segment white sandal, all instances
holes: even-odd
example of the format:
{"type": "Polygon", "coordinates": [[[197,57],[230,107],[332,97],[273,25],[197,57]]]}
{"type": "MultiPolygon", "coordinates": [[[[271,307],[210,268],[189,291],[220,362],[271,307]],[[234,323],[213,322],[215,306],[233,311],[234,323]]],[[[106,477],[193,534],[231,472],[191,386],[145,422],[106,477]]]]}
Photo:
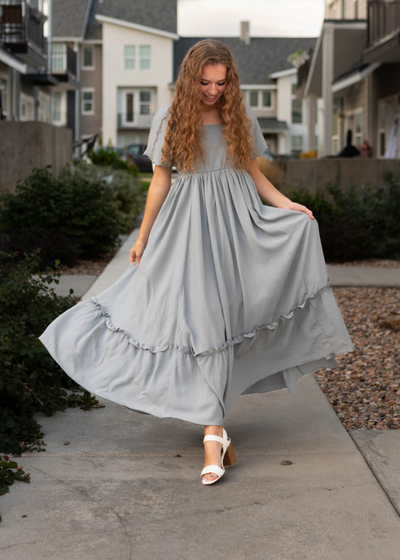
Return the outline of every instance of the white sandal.
{"type": "Polygon", "coordinates": [[[221,467],[217,465],[209,465],[203,468],[201,472],[201,478],[204,474],[211,473],[216,473],[218,476],[218,478],[210,480],[202,479],[202,483],[206,485],[212,484],[216,482],[224,475],[225,471],[225,466],[231,466],[236,463],[236,459],[231,441],[231,440],[227,435],[225,428],[223,428],[223,438],[215,435],[208,435],[203,437],[203,443],[207,441],[216,441],[222,444],[221,457],[221,467]],[[226,463],[224,467],[224,459],[226,453],[226,463]]]}

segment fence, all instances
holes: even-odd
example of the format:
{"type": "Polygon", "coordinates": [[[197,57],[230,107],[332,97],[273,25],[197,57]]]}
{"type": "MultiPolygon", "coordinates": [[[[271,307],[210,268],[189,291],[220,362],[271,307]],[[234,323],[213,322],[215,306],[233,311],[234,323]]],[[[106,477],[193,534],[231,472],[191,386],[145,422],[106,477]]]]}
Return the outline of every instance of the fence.
{"type": "Polygon", "coordinates": [[[18,181],[23,180],[31,174],[33,168],[40,168],[51,164],[51,172],[58,176],[65,164],[72,161],[73,157],[72,144],[72,131],[66,128],[57,127],[47,123],[39,122],[22,122],[0,121],[0,190],[6,189],[14,191],[18,181]]]}

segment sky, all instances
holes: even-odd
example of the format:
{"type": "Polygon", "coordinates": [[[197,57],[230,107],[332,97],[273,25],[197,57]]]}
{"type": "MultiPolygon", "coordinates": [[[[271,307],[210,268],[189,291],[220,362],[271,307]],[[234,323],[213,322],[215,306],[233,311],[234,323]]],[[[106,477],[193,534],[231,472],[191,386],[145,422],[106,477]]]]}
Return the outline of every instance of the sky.
{"type": "Polygon", "coordinates": [[[239,36],[240,21],[250,21],[250,35],[254,37],[288,37],[292,36],[317,37],[320,33],[323,17],[325,0],[178,0],[178,34],[182,36],[208,37],[217,36],[239,36]]]}

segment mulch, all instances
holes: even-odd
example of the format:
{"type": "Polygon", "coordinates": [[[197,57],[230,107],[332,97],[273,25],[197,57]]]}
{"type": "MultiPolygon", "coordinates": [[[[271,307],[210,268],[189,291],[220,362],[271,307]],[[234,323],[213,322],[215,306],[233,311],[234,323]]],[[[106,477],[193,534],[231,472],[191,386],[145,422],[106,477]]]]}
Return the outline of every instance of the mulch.
{"type": "Polygon", "coordinates": [[[364,259],[362,260],[350,261],[342,263],[326,263],[331,264],[335,266],[370,266],[382,268],[400,268],[400,261],[393,260],[387,259],[364,259]]]}
{"type": "Polygon", "coordinates": [[[120,247],[116,247],[112,252],[102,255],[93,259],[78,259],[73,267],[66,267],[61,270],[62,274],[69,275],[94,275],[98,276],[102,273],[109,263],[117,253],[120,247]]]}
{"type": "MultiPolygon", "coordinates": [[[[119,247],[112,252],[92,260],[90,259],[79,259],[74,266],[63,269],[62,273],[70,275],[100,275],[119,249],[119,247]]],[[[367,259],[365,260],[353,261],[342,263],[326,263],[328,264],[332,264],[336,266],[372,266],[382,268],[400,268],[400,261],[384,259],[367,259]]]]}
{"type": "Polygon", "coordinates": [[[339,355],[335,358],[340,367],[332,369],[323,368],[312,373],[347,431],[354,429],[400,429],[400,288],[352,287],[332,287],[339,307],[351,338],[355,347],[355,351],[339,355]]]}

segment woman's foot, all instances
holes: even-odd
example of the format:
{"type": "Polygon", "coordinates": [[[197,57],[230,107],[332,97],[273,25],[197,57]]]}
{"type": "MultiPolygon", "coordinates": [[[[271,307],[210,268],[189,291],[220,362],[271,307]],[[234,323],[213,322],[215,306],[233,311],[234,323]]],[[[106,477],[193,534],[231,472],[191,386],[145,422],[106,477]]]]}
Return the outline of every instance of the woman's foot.
{"type": "MultiPolygon", "coordinates": [[[[205,456],[204,467],[212,464],[215,465],[221,466],[222,444],[216,441],[205,441],[204,444],[205,452],[205,456]]],[[[216,435],[223,438],[223,425],[219,426],[204,426],[204,435],[216,435]]],[[[203,479],[208,480],[215,480],[219,476],[215,473],[211,472],[203,475],[203,479]]]]}

